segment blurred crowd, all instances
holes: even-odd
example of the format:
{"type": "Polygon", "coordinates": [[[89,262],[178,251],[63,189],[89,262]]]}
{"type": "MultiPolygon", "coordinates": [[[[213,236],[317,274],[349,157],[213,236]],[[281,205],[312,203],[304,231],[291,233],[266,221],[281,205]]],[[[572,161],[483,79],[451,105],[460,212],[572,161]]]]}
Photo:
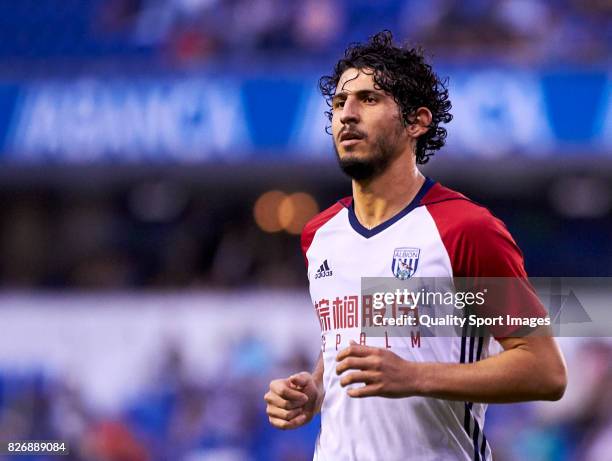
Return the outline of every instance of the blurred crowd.
{"type": "MultiPolygon", "coordinates": [[[[111,414],[95,411],[75,388],[58,376],[0,373],[0,439],[61,439],[69,442],[71,451],[67,461],[310,461],[319,425],[318,418],[297,431],[279,432],[268,424],[262,398],[269,380],[311,367],[311,359],[298,352],[288,363],[272,363],[265,351],[265,343],[255,338],[244,338],[223,362],[234,366],[220,369],[205,382],[190,379],[179,350],[170,346],[153,368],[149,386],[117,412],[111,414]]],[[[573,339],[569,353],[570,384],[565,399],[558,403],[494,405],[489,408],[486,429],[497,461],[531,460],[536,461],[600,461],[607,458],[612,432],[612,347],[609,341],[573,339]]],[[[24,461],[43,461],[45,457],[19,457],[24,461]]]]}
{"type": "Polygon", "coordinates": [[[144,287],[208,287],[233,288],[306,286],[305,267],[299,244],[299,237],[285,233],[270,234],[260,230],[254,223],[252,207],[256,197],[236,193],[234,198],[216,196],[214,192],[200,193],[192,189],[187,197],[178,196],[162,182],[145,185],[144,197],[138,187],[99,196],[67,190],[17,193],[10,191],[5,196],[6,205],[0,212],[0,285],[9,288],[96,288],[121,289],[144,287]],[[164,191],[151,192],[157,187],[164,191]]]}
{"type": "MultiPolygon", "coordinates": [[[[16,373],[0,371],[0,440],[60,440],[68,443],[71,454],[64,459],[71,461],[303,461],[310,460],[318,428],[318,422],[282,439],[267,422],[262,397],[271,378],[291,374],[297,369],[312,368],[312,361],[299,353],[286,363],[270,363],[265,343],[255,338],[242,338],[223,363],[234,365],[223,367],[204,381],[192,379],[178,348],[169,345],[157,363],[151,365],[149,384],[117,411],[102,411],[94,407],[75,386],[65,380],[62,376],[28,372],[16,373]]],[[[24,456],[22,461],[41,461],[47,459],[43,456],[24,456]]]]}
{"type": "Polygon", "coordinates": [[[108,3],[105,17],[109,28],[129,28],[138,42],[166,47],[175,58],[188,61],[229,54],[248,56],[252,54],[281,53],[287,56],[336,53],[350,41],[360,41],[379,30],[387,28],[397,32],[398,36],[423,45],[430,52],[445,58],[490,60],[495,59],[514,60],[529,63],[545,60],[560,61],[592,61],[607,55],[612,14],[610,3],[603,0],[505,0],[493,2],[482,0],[385,0],[373,2],[362,0],[306,0],[290,2],[282,0],[116,0],[108,3]]]}
{"type": "Polygon", "coordinates": [[[43,0],[17,2],[0,0],[0,57],[16,60],[66,58],[146,57],[150,61],[189,65],[211,61],[232,61],[239,64],[263,62],[285,58],[294,61],[314,57],[318,63],[322,56],[336,56],[350,41],[360,41],[382,29],[390,29],[402,40],[424,45],[427,51],[446,60],[507,61],[528,64],[544,64],[569,62],[588,63],[609,59],[608,47],[611,37],[612,6],[604,0],[435,0],[424,2],[417,0],[304,0],[300,1],[268,0],[43,0]]]}

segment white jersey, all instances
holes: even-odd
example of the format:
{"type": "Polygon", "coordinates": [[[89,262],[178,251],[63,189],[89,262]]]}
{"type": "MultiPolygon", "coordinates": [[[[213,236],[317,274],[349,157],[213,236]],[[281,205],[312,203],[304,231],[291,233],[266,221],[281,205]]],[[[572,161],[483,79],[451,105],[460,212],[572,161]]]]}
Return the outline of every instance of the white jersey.
{"type": "Polygon", "coordinates": [[[371,312],[360,298],[362,277],[396,277],[398,253],[404,258],[404,268],[412,277],[524,276],[522,256],[504,225],[485,209],[461,195],[427,179],[412,203],[391,219],[372,229],[363,228],[356,217],[350,197],[340,201],[311,220],[302,233],[302,247],[307,262],[311,296],[321,328],[325,396],[321,412],[321,428],[314,455],[316,461],[490,460],[491,450],[483,431],[486,408],[485,404],[416,397],[397,399],[374,397],[356,399],[349,397],[335,371],[336,355],[352,341],[370,346],[388,348],[401,357],[411,361],[465,363],[480,360],[501,349],[493,337],[477,337],[468,331],[463,337],[434,338],[394,337],[366,337],[361,328],[371,322],[371,312]]]}

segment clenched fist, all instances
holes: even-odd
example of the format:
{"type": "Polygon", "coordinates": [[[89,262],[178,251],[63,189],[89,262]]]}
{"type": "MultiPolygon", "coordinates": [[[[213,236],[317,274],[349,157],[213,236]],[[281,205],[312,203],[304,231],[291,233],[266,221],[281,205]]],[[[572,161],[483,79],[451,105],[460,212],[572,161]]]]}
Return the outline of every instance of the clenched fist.
{"type": "Polygon", "coordinates": [[[293,429],[301,426],[309,422],[320,409],[323,398],[323,394],[322,389],[309,372],[302,372],[285,379],[279,379],[271,381],[269,391],[265,394],[264,399],[267,403],[266,411],[268,415],[270,423],[275,427],[281,429],[293,429]]]}

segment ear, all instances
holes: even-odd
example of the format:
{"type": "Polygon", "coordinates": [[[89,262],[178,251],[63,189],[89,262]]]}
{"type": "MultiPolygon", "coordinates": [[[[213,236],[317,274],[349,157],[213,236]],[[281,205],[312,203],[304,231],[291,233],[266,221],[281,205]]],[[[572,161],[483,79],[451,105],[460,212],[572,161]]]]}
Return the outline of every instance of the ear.
{"type": "Polygon", "coordinates": [[[409,124],[406,128],[410,137],[417,138],[427,132],[432,121],[432,116],[431,112],[428,108],[424,107],[419,107],[410,118],[409,124]]]}

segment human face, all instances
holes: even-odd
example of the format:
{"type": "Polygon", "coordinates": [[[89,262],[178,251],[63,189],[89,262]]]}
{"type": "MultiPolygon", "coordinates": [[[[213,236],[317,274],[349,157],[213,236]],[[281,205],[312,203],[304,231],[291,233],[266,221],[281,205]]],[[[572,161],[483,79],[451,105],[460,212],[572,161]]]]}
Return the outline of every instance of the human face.
{"type": "Polygon", "coordinates": [[[376,88],[372,73],[369,69],[361,69],[349,68],[340,77],[332,103],[332,131],[334,143],[340,166],[344,172],[354,179],[363,180],[374,178],[384,172],[390,163],[403,152],[408,141],[405,128],[402,123],[399,107],[392,96],[376,88]]]}

